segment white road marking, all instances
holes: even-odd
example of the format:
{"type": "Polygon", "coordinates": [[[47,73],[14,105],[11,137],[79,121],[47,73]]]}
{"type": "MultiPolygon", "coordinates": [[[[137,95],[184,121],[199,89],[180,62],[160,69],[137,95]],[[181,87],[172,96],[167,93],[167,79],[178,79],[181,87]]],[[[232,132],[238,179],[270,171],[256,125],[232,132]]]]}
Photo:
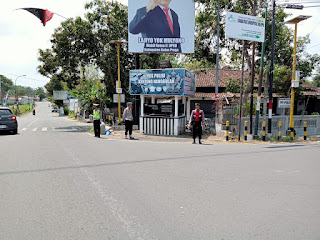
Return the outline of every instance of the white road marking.
{"type": "Polygon", "coordinates": [[[72,131],[78,131],[76,128],[72,128],[72,131]]]}
{"type": "Polygon", "coordinates": [[[31,125],[40,119],[41,118],[37,118],[37,119],[30,123],[27,127],[31,126],[31,125]]]}
{"type": "Polygon", "coordinates": [[[47,127],[43,127],[42,130],[44,132],[48,131],[47,130],[47,127]]]}
{"type": "Polygon", "coordinates": [[[33,132],[37,131],[37,128],[35,128],[32,130],[33,132]]]}
{"type": "Polygon", "coordinates": [[[20,131],[26,131],[27,129],[28,128],[24,128],[20,131]]]}

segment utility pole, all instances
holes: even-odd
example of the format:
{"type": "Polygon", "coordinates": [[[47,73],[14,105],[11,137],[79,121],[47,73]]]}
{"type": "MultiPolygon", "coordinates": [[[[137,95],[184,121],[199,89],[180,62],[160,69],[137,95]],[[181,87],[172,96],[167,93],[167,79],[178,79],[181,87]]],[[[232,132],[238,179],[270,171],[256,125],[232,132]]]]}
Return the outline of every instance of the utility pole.
{"type": "Polygon", "coordinates": [[[273,91],[273,85],[274,67],[274,58],[275,40],[275,11],[276,5],[275,0],[273,0],[273,11],[272,30],[271,49],[271,59],[270,72],[269,91],[269,98],[268,117],[268,133],[271,134],[272,132],[272,117],[273,99],[273,95],[272,97],[273,91]]]}
{"type": "MultiPolygon", "coordinates": [[[[253,42],[252,49],[252,58],[251,75],[251,86],[250,103],[250,135],[252,135],[253,125],[253,104],[254,106],[253,99],[254,82],[255,74],[255,46],[256,46],[255,42],[253,42]]],[[[253,11],[253,16],[256,16],[256,0],[254,0],[253,11]]]]}
{"type": "Polygon", "coordinates": [[[128,42],[125,40],[121,39],[119,40],[113,40],[109,43],[115,43],[117,46],[117,50],[118,68],[118,86],[116,86],[118,95],[118,123],[120,126],[121,120],[121,93],[119,92],[122,92],[121,86],[120,69],[120,45],[128,42]]]}
{"type": "Polygon", "coordinates": [[[2,75],[0,75],[0,108],[2,105],[2,94],[1,81],[2,75]]]}
{"type": "MultiPolygon", "coordinates": [[[[256,117],[254,135],[256,136],[258,135],[258,131],[260,112],[261,99],[262,91],[262,82],[264,71],[264,64],[265,46],[265,40],[262,45],[262,50],[260,68],[259,80],[258,93],[256,109],[256,117]]],[[[266,2],[265,17],[265,28],[267,27],[267,23],[268,5],[266,2]]]]}
{"type": "Polygon", "coordinates": [[[219,90],[219,63],[220,57],[219,59],[220,37],[220,0],[218,0],[218,12],[217,29],[217,44],[216,61],[216,78],[215,91],[216,97],[217,97],[219,90]]]}

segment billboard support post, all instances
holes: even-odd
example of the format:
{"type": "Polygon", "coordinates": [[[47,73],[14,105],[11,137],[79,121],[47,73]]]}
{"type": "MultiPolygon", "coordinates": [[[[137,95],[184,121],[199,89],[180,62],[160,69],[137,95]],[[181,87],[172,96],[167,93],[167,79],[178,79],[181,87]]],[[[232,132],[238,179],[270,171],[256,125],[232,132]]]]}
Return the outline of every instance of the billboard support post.
{"type": "MultiPolygon", "coordinates": [[[[118,63],[118,87],[120,90],[121,86],[120,71],[120,44],[121,43],[117,42],[117,47],[118,63]]],[[[118,93],[118,122],[120,125],[121,121],[121,108],[120,93],[118,93]]]]}
{"type": "Polygon", "coordinates": [[[239,118],[239,128],[238,137],[238,141],[240,141],[241,126],[242,112],[242,104],[243,88],[243,83],[244,67],[244,56],[245,46],[245,42],[243,39],[242,44],[242,60],[241,75],[241,79],[240,96],[240,101],[239,118]]]}

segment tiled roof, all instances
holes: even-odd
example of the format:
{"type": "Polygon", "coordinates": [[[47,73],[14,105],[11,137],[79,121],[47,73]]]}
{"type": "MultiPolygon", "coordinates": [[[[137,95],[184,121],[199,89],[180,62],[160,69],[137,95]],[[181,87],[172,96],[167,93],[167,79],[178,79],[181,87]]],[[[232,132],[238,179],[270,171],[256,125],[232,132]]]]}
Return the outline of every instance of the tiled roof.
{"type": "Polygon", "coordinates": [[[308,82],[303,82],[300,86],[306,89],[310,89],[318,91],[318,88],[312,84],[308,82]]]}
{"type": "MultiPolygon", "coordinates": [[[[232,98],[240,98],[240,93],[234,93],[227,92],[223,93],[219,93],[218,95],[218,98],[225,98],[223,97],[232,98]]],[[[199,97],[210,98],[215,99],[216,98],[215,93],[210,93],[196,92],[195,95],[195,97],[199,97]]],[[[273,97],[283,97],[277,94],[278,93],[273,93],[273,97]]],[[[257,98],[258,93],[254,93],[254,98],[257,98]]],[[[262,93],[262,98],[264,98],[263,94],[262,93]]]]}
{"type": "MultiPolygon", "coordinates": [[[[195,97],[200,97],[209,98],[213,98],[211,99],[215,98],[215,93],[210,93],[196,92],[195,95],[195,97]]],[[[220,93],[218,94],[218,98],[226,97],[231,98],[236,96],[234,95],[236,94],[232,93],[226,92],[228,93],[220,93]]]]}
{"type": "Polygon", "coordinates": [[[302,91],[302,94],[306,96],[320,96],[320,91],[302,91]]]}
{"type": "MultiPolygon", "coordinates": [[[[195,70],[194,73],[196,73],[196,87],[215,87],[216,77],[216,69],[208,68],[209,69],[205,69],[195,70]]],[[[239,81],[240,84],[241,76],[241,70],[233,70],[226,68],[224,68],[219,70],[219,87],[226,87],[227,84],[230,78],[231,78],[236,81],[239,81]]],[[[244,79],[250,78],[249,77],[249,71],[245,71],[244,74],[244,79]]]]}
{"type": "Polygon", "coordinates": [[[302,94],[306,96],[320,96],[320,89],[315,86],[309,82],[303,82],[300,86],[304,88],[304,91],[302,91],[302,94]]]}

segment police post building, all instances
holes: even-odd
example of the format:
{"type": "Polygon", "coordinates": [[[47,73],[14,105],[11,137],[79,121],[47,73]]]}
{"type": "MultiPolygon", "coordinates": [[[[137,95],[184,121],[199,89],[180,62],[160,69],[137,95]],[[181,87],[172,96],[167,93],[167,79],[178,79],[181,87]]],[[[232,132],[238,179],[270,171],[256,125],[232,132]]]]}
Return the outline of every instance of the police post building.
{"type": "Polygon", "coordinates": [[[188,114],[190,111],[190,98],[194,96],[196,87],[195,83],[196,79],[195,74],[184,69],[159,69],[155,70],[134,70],[130,71],[130,95],[140,95],[141,100],[140,127],[140,133],[156,135],[171,135],[178,136],[184,132],[188,114]]]}

